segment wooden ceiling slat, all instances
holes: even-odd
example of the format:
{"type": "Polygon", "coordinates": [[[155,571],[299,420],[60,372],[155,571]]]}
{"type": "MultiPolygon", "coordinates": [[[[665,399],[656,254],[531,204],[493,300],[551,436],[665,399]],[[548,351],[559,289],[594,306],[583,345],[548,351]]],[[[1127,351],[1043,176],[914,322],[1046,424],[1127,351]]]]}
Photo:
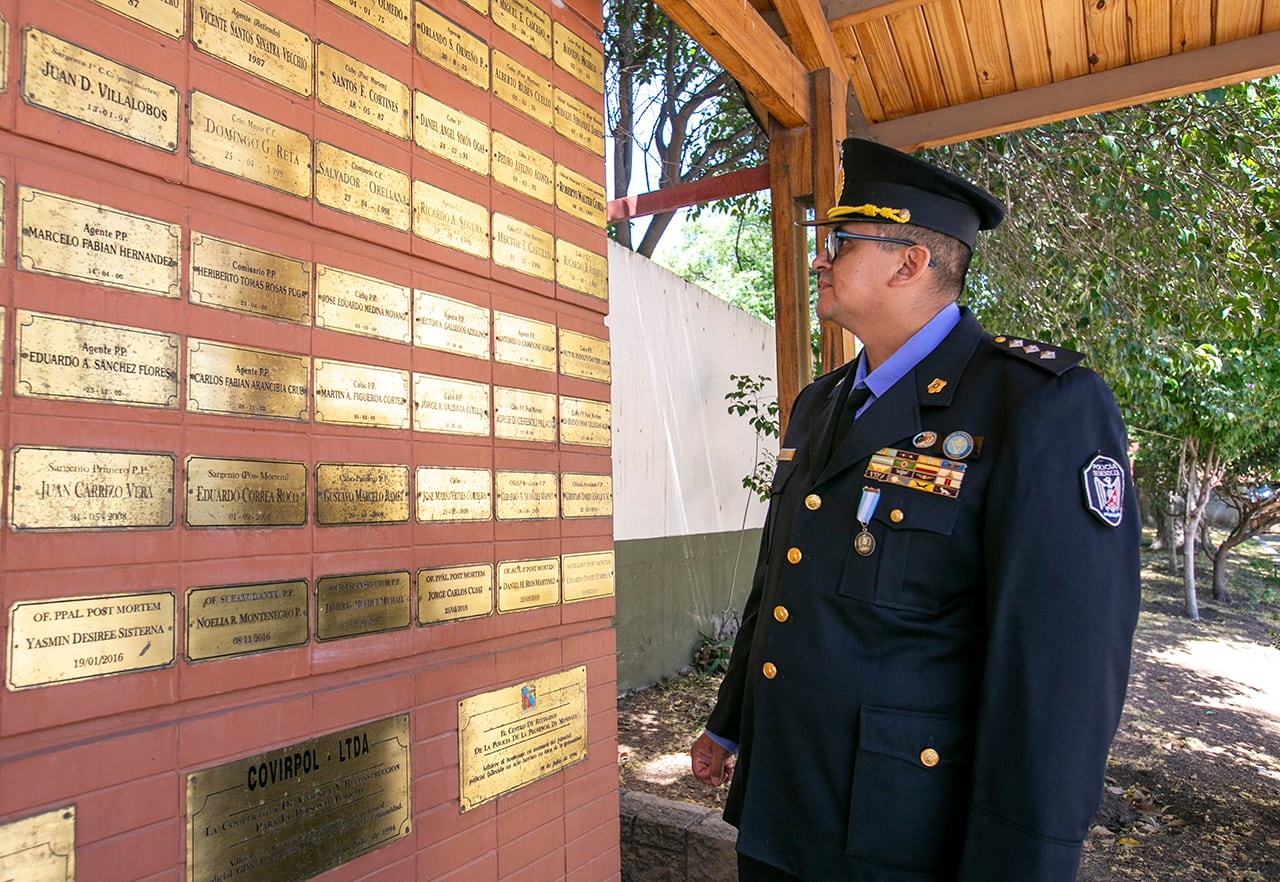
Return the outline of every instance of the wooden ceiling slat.
{"type": "Polygon", "coordinates": [[[1011,65],[999,0],[961,0],[961,7],[965,22],[980,90],[985,99],[1014,91],[1016,87],[1011,65]]]}
{"type": "Polygon", "coordinates": [[[886,119],[885,112],[880,102],[856,36],[852,27],[842,27],[832,32],[843,55],[854,93],[863,116],[868,123],[880,122],[886,119]]]}
{"type": "Polygon", "coordinates": [[[1044,0],[1043,9],[1049,52],[1049,58],[1053,81],[1058,82],[1088,73],[1088,54],[1083,11],[1081,0],[1044,0]]]}
{"type": "Polygon", "coordinates": [[[918,8],[890,16],[888,20],[895,47],[907,47],[907,51],[898,53],[918,112],[937,109],[948,105],[947,94],[933,53],[930,49],[929,33],[923,11],[918,8]]]}
{"type": "Polygon", "coordinates": [[[1214,19],[1214,43],[1220,44],[1258,34],[1262,16],[1262,0],[1234,0],[1230,3],[1218,3],[1214,19]]]}
{"type": "Polygon", "coordinates": [[[1096,73],[1123,66],[1128,63],[1127,41],[1126,0],[1097,0],[1086,5],[1086,24],[1091,72],[1096,73]]]}
{"type": "Polygon", "coordinates": [[[848,78],[836,43],[818,0],[788,0],[777,5],[777,10],[795,53],[807,70],[811,71],[830,68],[839,79],[842,87],[848,78]]]}
{"type": "Polygon", "coordinates": [[[1128,0],[1130,6],[1129,13],[1129,54],[1131,62],[1136,63],[1170,55],[1172,34],[1170,0],[1128,0]]]}
{"type": "Polygon", "coordinates": [[[857,24],[876,19],[884,18],[911,8],[920,6],[924,0],[873,0],[829,0],[825,5],[828,20],[833,30],[844,27],[852,27],[857,24]]]}
{"type": "Polygon", "coordinates": [[[1044,14],[1040,0],[1002,0],[1001,5],[1005,36],[1008,44],[1015,85],[1017,89],[1031,88],[1052,82],[1053,78],[1049,63],[1049,51],[1045,29],[1044,14]]]}
{"type": "Polygon", "coordinates": [[[1205,49],[1212,45],[1212,9],[1214,0],[1179,0],[1174,9],[1171,24],[1171,52],[1176,53],[1205,49]]]}
{"type": "Polygon", "coordinates": [[[1264,0],[1261,27],[1261,32],[1268,32],[1276,30],[1280,30],[1280,0],[1264,0]]]}
{"type": "Polygon", "coordinates": [[[887,119],[907,116],[917,112],[892,37],[885,18],[855,25],[853,30],[863,51],[864,60],[887,119]]]}
{"type": "Polygon", "coordinates": [[[931,35],[939,36],[930,40],[950,104],[959,104],[979,100],[982,96],[967,36],[967,29],[958,0],[942,0],[924,7],[925,18],[931,35]]]}

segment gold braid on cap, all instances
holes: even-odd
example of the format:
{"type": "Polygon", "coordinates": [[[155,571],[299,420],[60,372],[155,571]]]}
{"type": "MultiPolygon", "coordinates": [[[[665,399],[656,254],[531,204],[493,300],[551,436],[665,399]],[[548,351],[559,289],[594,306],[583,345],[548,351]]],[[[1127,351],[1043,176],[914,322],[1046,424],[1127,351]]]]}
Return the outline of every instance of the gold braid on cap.
{"type": "Polygon", "coordinates": [[[901,209],[882,207],[869,204],[858,206],[836,206],[828,210],[828,220],[840,219],[855,215],[883,218],[895,222],[904,224],[909,222],[911,215],[910,209],[901,209]]]}

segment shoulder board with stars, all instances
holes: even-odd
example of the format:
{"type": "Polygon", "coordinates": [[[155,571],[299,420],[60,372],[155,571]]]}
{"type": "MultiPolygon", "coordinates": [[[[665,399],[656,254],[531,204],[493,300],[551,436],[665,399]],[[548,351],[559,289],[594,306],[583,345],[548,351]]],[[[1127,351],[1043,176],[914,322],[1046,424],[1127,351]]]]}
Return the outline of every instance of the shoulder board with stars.
{"type": "Polygon", "coordinates": [[[992,343],[996,349],[1034,364],[1055,375],[1060,375],[1078,364],[1085,356],[1078,352],[1044,343],[1021,338],[1000,335],[993,338],[992,343]]]}

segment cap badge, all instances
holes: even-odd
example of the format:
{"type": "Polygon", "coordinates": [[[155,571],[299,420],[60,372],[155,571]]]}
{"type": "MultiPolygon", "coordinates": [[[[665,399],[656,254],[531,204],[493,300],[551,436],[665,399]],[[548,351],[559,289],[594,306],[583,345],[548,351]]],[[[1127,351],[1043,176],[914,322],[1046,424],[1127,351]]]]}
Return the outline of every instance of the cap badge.
{"type": "Polygon", "coordinates": [[[946,386],[948,382],[940,378],[935,378],[927,385],[927,391],[931,394],[939,394],[946,386]]]}
{"type": "Polygon", "coordinates": [[[943,442],[943,451],[950,459],[962,460],[969,456],[974,447],[974,439],[969,433],[962,431],[954,431],[947,435],[943,442]]]}
{"type": "Polygon", "coordinates": [[[1123,515],[1124,469],[1114,458],[1099,454],[1092,459],[1082,472],[1087,508],[1105,524],[1112,527],[1120,525],[1123,515]]]}

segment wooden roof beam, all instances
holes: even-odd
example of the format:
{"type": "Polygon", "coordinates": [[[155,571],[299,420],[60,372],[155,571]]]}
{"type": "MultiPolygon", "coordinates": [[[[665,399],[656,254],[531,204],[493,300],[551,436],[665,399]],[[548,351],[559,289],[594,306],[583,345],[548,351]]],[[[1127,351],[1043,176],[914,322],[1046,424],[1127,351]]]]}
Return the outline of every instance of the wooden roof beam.
{"type": "Polygon", "coordinates": [[[827,0],[823,4],[830,29],[849,27],[867,20],[885,17],[908,9],[917,8],[922,5],[922,0],[867,0],[827,0]]]}
{"type": "Polygon", "coordinates": [[[814,71],[826,68],[831,70],[841,88],[850,81],[843,58],[818,0],[777,0],[777,11],[797,57],[807,70],[814,71]]]}

